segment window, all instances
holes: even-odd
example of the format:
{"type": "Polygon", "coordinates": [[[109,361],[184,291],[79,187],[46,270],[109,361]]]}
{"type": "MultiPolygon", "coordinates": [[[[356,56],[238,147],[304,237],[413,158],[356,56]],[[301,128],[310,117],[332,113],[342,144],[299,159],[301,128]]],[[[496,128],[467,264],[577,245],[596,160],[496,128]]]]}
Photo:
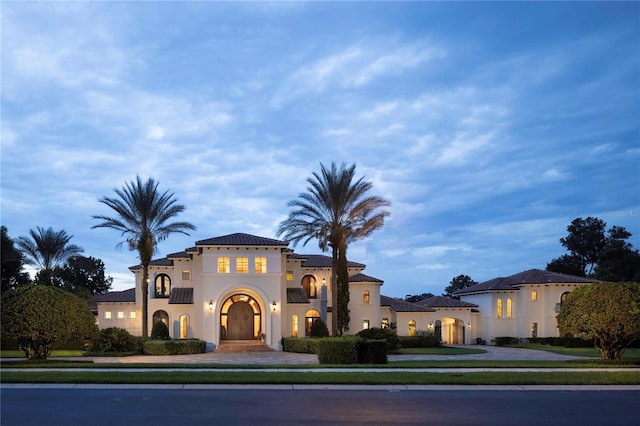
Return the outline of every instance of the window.
{"type": "Polygon", "coordinates": [[[311,327],[313,323],[314,322],[319,319],[320,319],[320,313],[316,310],[310,310],[306,312],[305,317],[305,336],[310,336],[311,332],[311,327]]]}
{"type": "Polygon", "coordinates": [[[369,304],[370,302],[370,294],[369,290],[364,290],[363,295],[363,304],[369,304]]]}
{"type": "Polygon", "coordinates": [[[371,328],[370,327],[370,320],[366,319],[367,320],[363,320],[363,330],[371,328]]]}
{"type": "Polygon", "coordinates": [[[293,281],[293,271],[286,271],[286,280],[289,281],[293,281]]]}
{"type": "Polygon", "coordinates": [[[513,299],[509,298],[507,300],[507,307],[506,314],[507,318],[511,318],[513,317],[512,306],[512,300],[513,299]]]}
{"type": "Polygon", "coordinates": [[[180,339],[184,339],[188,338],[188,317],[185,315],[181,315],[179,320],[180,330],[180,339]]]}
{"type": "Polygon", "coordinates": [[[239,273],[248,273],[248,258],[246,257],[238,257],[236,260],[236,272],[239,273]]]}
{"type": "Polygon", "coordinates": [[[497,318],[502,318],[503,314],[503,303],[502,298],[498,298],[496,304],[496,314],[497,318]]]}
{"type": "Polygon", "coordinates": [[[165,274],[161,274],[155,277],[155,292],[156,298],[168,298],[170,295],[171,281],[169,276],[165,274]]]}
{"type": "Polygon", "coordinates": [[[533,301],[537,301],[538,299],[538,292],[534,290],[531,293],[531,300],[533,301]]]}
{"type": "Polygon", "coordinates": [[[291,337],[298,337],[299,323],[299,319],[298,315],[293,315],[292,318],[292,330],[291,337]]]}
{"type": "Polygon", "coordinates": [[[381,327],[382,328],[388,328],[389,326],[389,322],[388,318],[382,318],[381,327]]]}
{"type": "Polygon", "coordinates": [[[182,280],[185,281],[190,281],[190,270],[183,269],[182,272],[182,280]]]}
{"type": "Polygon", "coordinates": [[[563,292],[560,298],[560,303],[561,305],[565,303],[569,294],[569,292],[563,292]]]}
{"type": "Polygon", "coordinates": [[[167,327],[169,326],[169,317],[166,311],[162,310],[160,310],[153,313],[153,324],[158,323],[156,322],[160,321],[164,322],[167,327]]]}
{"type": "Polygon", "coordinates": [[[229,257],[218,257],[218,273],[229,273],[230,271],[230,261],[229,257]]]}
{"type": "Polygon", "coordinates": [[[408,335],[411,336],[415,336],[416,332],[416,321],[414,320],[410,320],[408,324],[408,335]]]}
{"type": "Polygon", "coordinates": [[[112,312],[110,311],[106,311],[104,316],[106,320],[107,319],[111,319],[112,317],[112,312]]]}
{"type": "Polygon", "coordinates": [[[136,319],[136,311],[131,311],[130,314],[129,318],[132,319],[136,319]]]}
{"type": "Polygon", "coordinates": [[[305,275],[302,279],[302,286],[307,297],[313,299],[317,298],[317,288],[316,281],[315,277],[314,277],[310,275],[305,275]]]}
{"type": "Polygon", "coordinates": [[[538,323],[536,322],[532,322],[531,325],[531,337],[533,338],[537,338],[538,336],[538,323]]]}
{"type": "Polygon", "coordinates": [[[122,311],[118,311],[117,314],[117,318],[120,319],[124,319],[124,312],[122,311]]]}
{"type": "Polygon", "coordinates": [[[255,273],[264,274],[267,272],[267,261],[266,257],[256,257],[255,260],[255,273]]]}

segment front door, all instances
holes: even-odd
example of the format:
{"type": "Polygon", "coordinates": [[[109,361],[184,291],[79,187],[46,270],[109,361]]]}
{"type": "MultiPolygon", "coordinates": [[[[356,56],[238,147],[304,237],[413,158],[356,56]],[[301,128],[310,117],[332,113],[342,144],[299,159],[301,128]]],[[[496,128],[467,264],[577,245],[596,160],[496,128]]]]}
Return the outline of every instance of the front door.
{"type": "Polygon", "coordinates": [[[246,302],[236,302],[229,307],[227,321],[228,326],[226,338],[232,340],[249,340],[254,338],[254,313],[250,304],[246,302]]]}

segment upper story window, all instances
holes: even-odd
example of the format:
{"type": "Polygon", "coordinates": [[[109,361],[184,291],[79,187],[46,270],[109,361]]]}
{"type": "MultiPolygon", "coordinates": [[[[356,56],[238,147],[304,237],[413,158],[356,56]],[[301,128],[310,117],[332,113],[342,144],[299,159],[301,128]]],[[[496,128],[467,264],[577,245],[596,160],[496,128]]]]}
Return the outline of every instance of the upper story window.
{"type": "Polygon", "coordinates": [[[510,298],[507,299],[506,316],[508,318],[512,318],[513,316],[513,312],[512,299],[510,298]]]}
{"type": "Polygon", "coordinates": [[[369,304],[370,302],[370,291],[368,290],[364,290],[363,295],[363,304],[369,304]]]}
{"type": "Polygon", "coordinates": [[[230,271],[230,261],[229,257],[218,257],[218,273],[229,273],[230,271]]]}
{"type": "Polygon", "coordinates": [[[155,277],[155,294],[156,298],[167,298],[170,296],[171,282],[170,277],[165,274],[161,274],[155,277]]]}
{"type": "Polygon", "coordinates": [[[268,273],[267,272],[267,258],[265,257],[256,257],[254,260],[254,269],[255,273],[262,274],[268,273]]]}
{"type": "Polygon", "coordinates": [[[122,311],[118,311],[117,314],[117,318],[120,319],[124,319],[124,312],[122,311]]]}
{"type": "Polygon", "coordinates": [[[293,271],[286,271],[286,280],[289,281],[293,281],[293,271]]]}
{"type": "Polygon", "coordinates": [[[104,315],[105,319],[111,319],[112,317],[112,312],[110,311],[106,311],[104,315]]]}
{"type": "Polygon", "coordinates": [[[190,270],[184,269],[182,271],[182,280],[185,281],[190,281],[190,270]]]}
{"type": "Polygon", "coordinates": [[[531,300],[533,301],[537,301],[538,299],[538,292],[534,290],[531,293],[531,300]]]}
{"type": "Polygon", "coordinates": [[[239,273],[248,273],[248,257],[238,257],[236,260],[236,272],[239,273]]]}
{"type": "Polygon", "coordinates": [[[497,318],[502,318],[503,316],[503,302],[502,298],[498,298],[496,304],[496,314],[497,318]]]}
{"type": "Polygon", "coordinates": [[[136,319],[136,311],[131,311],[130,314],[130,319],[136,319]]]}
{"type": "Polygon", "coordinates": [[[302,279],[302,286],[304,290],[304,291],[308,298],[313,298],[313,299],[317,298],[317,286],[315,277],[311,275],[305,275],[302,279]]]}

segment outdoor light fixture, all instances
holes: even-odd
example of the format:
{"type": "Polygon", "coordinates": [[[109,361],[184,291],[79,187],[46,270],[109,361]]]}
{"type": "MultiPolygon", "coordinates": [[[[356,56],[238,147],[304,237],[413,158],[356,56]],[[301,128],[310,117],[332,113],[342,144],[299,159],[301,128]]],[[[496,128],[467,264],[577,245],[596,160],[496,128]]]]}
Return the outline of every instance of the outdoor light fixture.
{"type": "Polygon", "coordinates": [[[433,324],[431,323],[429,323],[428,326],[430,329],[433,328],[433,324]]]}
{"type": "Polygon", "coordinates": [[[325,286],[326,286],[326,280],[324,277],[322,280],[322,285],[325,286]]]}
{"type": "Polygon", "coordinates": [[[275,313],[276,310],[277,304],[275,300],[273,300],[272,303],[272,309],[275,313]]]}
{"type": "Polygon", "coordinates": [[[467,328],[470,329],[471,329],[471,323],[468,323],[467,328]]]}
{"type": "Polygon", "coordinates": [[[209,302],[209,310],[212,311],[213,311],[213,302],[212,298],[209,302]]]}

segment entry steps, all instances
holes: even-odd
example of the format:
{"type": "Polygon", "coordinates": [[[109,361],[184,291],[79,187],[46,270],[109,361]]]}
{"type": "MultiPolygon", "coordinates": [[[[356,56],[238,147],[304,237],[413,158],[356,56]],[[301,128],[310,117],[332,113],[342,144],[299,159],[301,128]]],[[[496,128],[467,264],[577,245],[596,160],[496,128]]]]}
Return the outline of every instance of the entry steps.
{"type": "Polygon", "coordinates": [[[215,352],[223,352],[227,353],[232,352],[240,353],[253,352],[269,352],[273,351],[266,343],[259,340],[221,340],[215,350],[215,352]]]}

